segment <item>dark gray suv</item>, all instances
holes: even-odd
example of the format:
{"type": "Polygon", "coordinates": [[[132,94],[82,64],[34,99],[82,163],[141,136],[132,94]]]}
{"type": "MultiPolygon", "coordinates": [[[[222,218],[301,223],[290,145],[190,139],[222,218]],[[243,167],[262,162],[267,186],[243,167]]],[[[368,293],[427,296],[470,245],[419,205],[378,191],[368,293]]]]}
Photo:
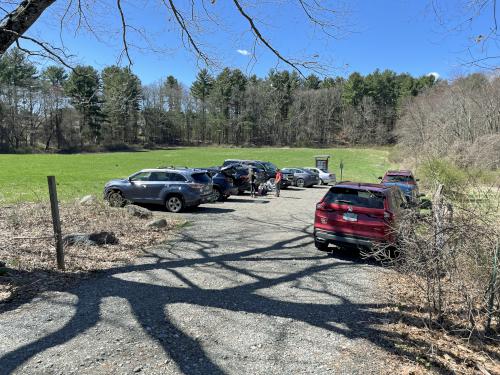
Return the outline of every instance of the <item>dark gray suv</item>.
{"type": "Polygon", "coordinates": [[[311,172],[305,169],[297,168],[283,168],[282,171],[283,175],[293,182],[291,183],[298,187],[311,187],[315,185],[319,184],[319,179],[318,175],[311,172]]]}
{"type": "Polygon", "coordinates": [[[115,179],[108,182],[104,188],[104,198],[113,206],[124,206],[127,202],[138,203],[147,203],[164,205],[168,211],[175,212],[179,212],[186,207],[193,207],[210,201],[213,197],[213,193],[212,182],[205,170],[195,169],[144,169],[132,175],[126,179],[115,179]]]}

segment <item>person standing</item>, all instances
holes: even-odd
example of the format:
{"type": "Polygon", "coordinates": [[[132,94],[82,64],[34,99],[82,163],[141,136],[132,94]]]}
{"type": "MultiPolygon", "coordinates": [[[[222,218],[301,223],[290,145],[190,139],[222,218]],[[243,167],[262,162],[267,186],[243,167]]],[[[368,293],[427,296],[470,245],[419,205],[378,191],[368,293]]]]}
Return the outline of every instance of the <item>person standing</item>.
{"type": "Polygon", "coordinates": [[[278,169],[276,170],[275,181],[275,193],[276,197],[279,197],[280,195],[281,182],[283,177],[283,175],[280,169],[278,169]]]}
{"type": "Polygon", "coordinates": [[[251,192],[251,197],[253,197],[254,199],[256,192],[256,175],[252,168],[250,166],[249,171],[249,177],[251,192]]]}

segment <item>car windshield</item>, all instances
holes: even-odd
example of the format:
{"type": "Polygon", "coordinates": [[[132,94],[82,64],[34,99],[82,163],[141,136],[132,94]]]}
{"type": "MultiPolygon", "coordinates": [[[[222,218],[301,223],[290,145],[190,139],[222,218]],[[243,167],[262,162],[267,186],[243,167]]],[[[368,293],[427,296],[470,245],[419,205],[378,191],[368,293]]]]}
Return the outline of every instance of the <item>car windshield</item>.
{"type": "Polygon", "coordinates": [[[372,191],[338,187],[334,187],[327,194],[324,201],[328,204],[345,204],[360,207],[380,209],[384,209],[384,203],[385,195],[381,193],[372,191]]]}
{"type": "Polygon", "coordinates": [[[209,184],[210,182],[210,178],[207,174],[207,173],[202,172],[204,173],[195,173],[191,175],[192,178],[195,182],[205,184],[209,184]]]}
{"type": "Polygon", "coordinates": [[[320,171],[324,173],[328,173],[329,172],[325,169],[320,169],[320,171]]]}
{"type": "Polygon", "coordinates": [[[386,175],[384,181],[387,182],[392,182],[396,183],[403,182],[403,183],[414,182],[414,180],[412,176],[394,175],[386,175]]]}

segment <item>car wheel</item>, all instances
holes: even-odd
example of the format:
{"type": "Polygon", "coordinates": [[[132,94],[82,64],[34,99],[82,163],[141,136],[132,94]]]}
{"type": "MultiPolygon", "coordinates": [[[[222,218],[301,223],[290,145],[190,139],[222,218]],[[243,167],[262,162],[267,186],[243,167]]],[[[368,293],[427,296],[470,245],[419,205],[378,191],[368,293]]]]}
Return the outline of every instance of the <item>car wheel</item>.
{"type": "Polygon", "coordinates": [[[326,185],[326,184],[321,178],[320,181],[320,185],[326,185]]]}
{"type": "Polygon", "coordinates": [[[299,178],[298,180],[297,178],[296,185],[298,187],[304,187],[304,180],[299,178]]]}
{"type": "Polygon", "coordinates": [[[222,201],[224,198],[219,188],[214,187],[213,189],[214,199],[216,201],[222,201]]]}
{"type": "Polygon", "coordinates": [[[166,206],[167,210],[171,212],[176,213],[180,212],[183,208],[184,205],[182,200],[183,199],[178,196],[170,196],[166,201],[166,206]]]}
{"type": "Polygon", "coordinates": [[[327,252],[328,250],[329,252],[329,246],[328,242],[321,242],[315,239],[315,246],[318,250],[327,252]]]}
{"type": "Polygon", "coordinates": [[[107,198],[108,202],[111,207],[122,207],[125,205],[126,201],[123,197],[120,191],[113,191],[112,192],[108,194],[107,198]]]}

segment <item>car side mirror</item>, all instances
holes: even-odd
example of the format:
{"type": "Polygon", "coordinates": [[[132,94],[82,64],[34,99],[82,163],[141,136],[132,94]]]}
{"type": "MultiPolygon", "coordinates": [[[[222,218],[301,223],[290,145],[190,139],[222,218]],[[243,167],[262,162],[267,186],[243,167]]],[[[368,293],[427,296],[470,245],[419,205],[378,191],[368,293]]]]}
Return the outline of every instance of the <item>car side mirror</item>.
{"type": "Polygon", "coordinates": [[[378,179],[381,180],[384,178],[380,176],[379,175],[378,179]]]}

